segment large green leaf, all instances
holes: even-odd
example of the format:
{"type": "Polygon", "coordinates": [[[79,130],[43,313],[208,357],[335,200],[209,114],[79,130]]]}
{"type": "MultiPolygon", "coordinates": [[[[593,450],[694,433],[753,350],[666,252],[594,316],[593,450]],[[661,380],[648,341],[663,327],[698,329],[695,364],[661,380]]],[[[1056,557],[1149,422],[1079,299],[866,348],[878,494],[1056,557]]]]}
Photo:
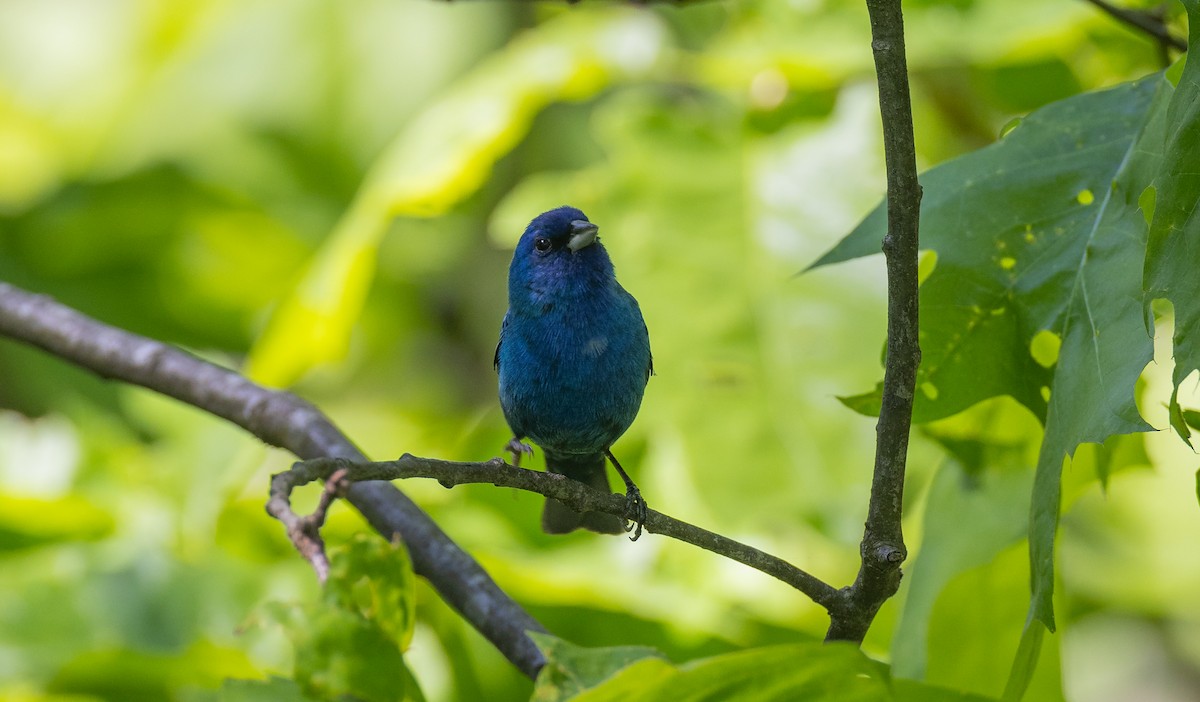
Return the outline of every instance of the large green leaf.
{"type": "MultiPolygon", "coordinates": [[[[853,647],[837,644],[827,646],[815,643],[753,649],[699,660],[677,667],[657,658],[642,658],[608,676],[603,682],[572,696],[544,696],[544,686],[565,676],[561,671],[564,661],[551,658],[549,664],[557,670],[556,675],[540,677],[534,700],[635,700],[775,700],[794,699],[817,700],[889,700],[888,680],[880,667],[853,647]]],[[[598,649],[589,652],[592,658],[610,661],[613,649],[598,649]]],[[[567,662],[578,667],[589,658],[576,651],[567,662]]],[[[581,680],[589,677],[581,673],[572,677],[581,680]]]]}
{"type": "MultiPolygon", "coordinates": [[[[922,352],[914,419],[919,422],[946,417],[990,396],[1009,394],[1043,418],[1047,412],[1046,389],[1063,380],[1034,359],[1029,348],[1037,332],[1047,330],[1061,336],[1072,320],[1115,312],[1101,309],[1103,302],[1122,297],[1112,293],[1098,299],[1095,279],[1116,267],[1136,284],[1141,262],[1139,248],[1107,241],[1122,234],[1139,240],[1146,226],[1136,204],[1141,188],[1131,193],[1110,188],[1119,178],[1128,183],[1135,152],[1135,143],[1149,116],[1156,94],[1170,88],[1159,75],[1106,91],[1076,96],[1032,113],[999,142],[928,171],[920,177],[925,191],[921,216],[922,247],[936,251],[936,267],[921,289],[922,352]]],[[[886,227],[886,213],[879,207],[813,267],[877,253],[886,227]]],[[[1111,379],[1110,363],[1088,364],[1087,358],[1067,357],[1073,375],[1102,374],[1111,379]]],[[[1127,414],[1132,407],[1132,381],[1115,388],[1127,414]]],[[[1090,354],[1105,358],[1108,340],[1097,337],[1090,354]]],[[[1149,343],[1144,332],[1135,336],[1144,343],[1138,358],[1148,357],[1149,343]]]]}
{"type": "MultiPolygon", "coordinates": [[[[1167,298],[1173,303],[1175,316],[1174,347],[1175,364],[1173,378],[1177,388],[1192,371],[1200,368],[1200,277],[1197,273],[1200,257],[1200,171],[1197,164],[1200,153],[1200,62],[1187,61],[1167,111],[1168,131],[1161,168],[1154,181],[1155,204],[1146,253],[1144,284],[1147,304],[1154,298],[1167,298]]],[[[1182,0],[1191,18],[1191,46],[1200,46],[1200,0],[1182,0]]],[[[1171,399],[1172,424],[1184,439],[1191,434],[1175,395],[1171,399]]]]}
{"type": "Polygon", "coordinates": [[[979,475],[978,482],[969,481],[961,467],[952,462],[942,466],[931,489],[925,513],[924,533],[919,552],[908,576],[909,586],[900,622],[892,643],[893,666],[896,674],[908,678],[921,679],[925,677],[928,652],[928,630],[934,605],[948,583],[963,571],[989,563],[1004,549],[1020,541],[1024,535],[1027,518],[1032,472],[1017,465],[979,475]]]}
{"type": "Polygon", "coordinates": [[[1082,443],[1100,443],[1112,435],[1153,429],[1140,418],[1133,396],[1136,380],[1153,355],[1152,342],[1144,323],[1140,294],[1146,224],[1137,202],[1161,159],[1166,105],[1172,91],[1170,83],[1158,76],[1141,82],[1156,87],[1154,98],[1143,120],[1144,126],[1112,176],[1111,186],[1103,190],[1102,214],[1087,235],[1068,300],[1066,316],[1055,330],[1062,340],[1050,395],[1045,434],[1038,461],[1031,511],[1030,544],[1033,589],[1030,616],[1054,631],[1052,596],[1054,580],[1053,550],[1061,499],[1061,472],[1064,459],[1082,443]]]}

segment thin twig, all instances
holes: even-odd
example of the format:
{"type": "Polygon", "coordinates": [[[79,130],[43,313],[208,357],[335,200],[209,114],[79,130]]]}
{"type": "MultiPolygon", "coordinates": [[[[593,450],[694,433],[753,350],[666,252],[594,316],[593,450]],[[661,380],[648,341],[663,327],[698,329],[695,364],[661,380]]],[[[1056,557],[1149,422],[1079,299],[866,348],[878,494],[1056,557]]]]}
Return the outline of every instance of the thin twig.
{"type": "Polygon", "coordinates": [[[887,177],[888,231],[883,241],[888,281],[888,335],[882,405],[877,426],[877,446],[869,506],[860,550],[862,562],[854,584],[840,591],[841,602],[831,610],[831,622],[826,639],[861,642],[881,605],[897,591],[901,576],[900,566],[907,556],[901,526],[904,480],[917,369],[920,361],[918,330],[918,237],[921,190],[917,177],[909,85],[904,46],[903,19],[900,0],[867,0],[872,30],[872,45],[878,81],[887,177]]]}
{"type": "MultiPolygon", "coordinates": [[[[457,462],[405,455],[394,461],[380,462],[357,462],[334,458],[320,458],[297,463],[291,470],[272,477],[269,510],[290,513],[289,497],[293,488],[326,477],[331,485],[338,482],[336,475],[343,472],[347,482],[425,478],[436,480],[445,487],[481,483],[533,492],[560,500],[578,511],[601,512],[625,517],[628,505],[624,496],[599,491],[562,475],[519,468],[508,464],[499,458],[480,463],[457,462]]],[[[787,583],[828,610],[841,602],[838,591],[823,581],[779,558],[723,536],[649,509],[644,524],[645,531],[680,540],[737,561],[787,583]]]]}
{"type": "Polygon", "coordinates": [[[1105,0],[1085,0],[1112,17],[1151,36],[1164,50],[1168,47],[1184,53],[1188,48],[1187,42],[1171,33],[1165,22],[1161,11],[1139,10],[1118,7],[1113,5],[1105,0]]]}
{"type": "MultiPolygon", "coordinates": [[[[0,334],[37,346],[58,357],[105,377],[146,387],[233,422],[269,444],[284,448],[303,459],[332,456],[365,462],[363,454],[318,409],[290,393],[262,388],[235,372],[201,360],[177,348],[103,324],[45,296],[35,295],[0,281],[0,334]]],[[[546,631],[537,621],[502,591],[474,559],[453,542],[424,512],[388,482],[353,484],[345,496],[387,540],[399,534],[411,554],[415,572],[426,578],[439,594],[523,673],[534,678],[545,660],[526,631],[546,631]]],[[[313,524],[294,514],[280,516],[298,549],[307,557],[320,576],[328,570],[313,524]]]]}

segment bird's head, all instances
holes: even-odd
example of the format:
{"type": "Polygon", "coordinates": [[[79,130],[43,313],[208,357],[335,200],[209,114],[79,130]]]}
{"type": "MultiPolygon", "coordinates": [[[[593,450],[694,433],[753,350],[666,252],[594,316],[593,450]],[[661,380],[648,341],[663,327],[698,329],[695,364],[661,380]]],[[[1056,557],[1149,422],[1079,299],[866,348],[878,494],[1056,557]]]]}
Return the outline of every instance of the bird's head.
{"type": "Polygon", "coordinates": [[[572,207],[564,206],[546,212],[536,217],[526,229],[518,246],[518,250],[527,248],[527,252],[541,258],[547,258],[552,256],[577,254],[597,242],[598,227],[589,221],[584,212],[572,207]]]}
{"type": "Polygon", "coordinates": [[[582,211],[573,207],[564,206],[543,213],[532,220],[517,245],[510,270],[510,286],[513,292],[530,291],[540,294],[554,289],[568,295],[573,291],[582,292],[591,286],[607,282],[613,275],[612,265],[604,248],[598,241],[598,227],[590,221],[582,211]]]}

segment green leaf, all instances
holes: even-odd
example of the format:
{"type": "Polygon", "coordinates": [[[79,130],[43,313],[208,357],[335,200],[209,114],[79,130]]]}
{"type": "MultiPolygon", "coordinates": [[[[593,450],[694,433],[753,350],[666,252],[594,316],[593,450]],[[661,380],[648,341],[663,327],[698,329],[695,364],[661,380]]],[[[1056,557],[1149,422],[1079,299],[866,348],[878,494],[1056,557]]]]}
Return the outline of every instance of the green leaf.
{"type": "MultiPolygon", "coordinates": [[[[625,702],[629,700],[642,699],[640,696],[647,686],[655,685],[674,676],[676,670],[666,659],[654,658],[643,658],[616,672],[601,685],[582,691],[569,699],[573,702],[625,702]]],[[[540,698],[535,698],[535,702],[541,702],[540,698]]]]}
{"type": "Polygon", "coordinates": [[[334,608],[312,608],[306,615],[303,629],[293,631],[295,653],[294,676],[306,694],[322,699],[331,699],[343,695],[350,695],[368,702],[419,701],[423,698],[407,669],[399,648],[382,629],[346,610],[334,608]]]}
{"type": "MultiPolygon", "coordinates": [[[[1173,380],[1174,386],[1168,406],[1170,424],[1183,441],[1190,447],[1194,448],[1190,439],[1192,429],[1200,429],[1200,411],[1183,408],[1177,400],[1182,379],[1173,380]]],[[[1179,368],[1178,363],[1175,368],[1176,375],[1179,368]]]]}
{"type": "MultiPolygon", "coordinates": [[[[924,680],[929,683],[990,696],[999,696],[1010,676],[1013,658],[1018,650],[1028,613],[1029,564],[1026,544],[1017,543],[1001,552],[983,565],[964,571],[953,578],[939,594],[928,624],[928,658],[924,680]],[[982,632],[979,636],[964,636],[964,632],[982,632]]],[[[1059,638],[1053,637],[1044,644],[1030,684],[1031,696],[1042,702],[1062,699],[1058,652],[1059,638]]]]}
{"type": "Polygon", "coordinates": [[[948,463],[940,469],[930,490],[924,520],[924,534],[915,560],[907,576],[909,587],[900,621],[891,646],[894,673],[900,677],[920,679],[925,677],[928,652],[928,628],[934,606],[945,587],[954,577],[967,570],[991,562],[1000,552],[1023,539],[1028,523],[1028,512],[1033,474],[1031,470],[1012,466],[978,473],[969,481],[966,473],[953,463],[948,463]]]}
{"type": "Polygon", "coordinates": [[[1141,418],[1134,402],[1133,388],[1140,373],[1152,358],[1152,342],[1146,331],[1142,310],[1132,303],[1140,286],[1138,259],[1144,223],[1136,205],[1150,173],[1161,158],[1166,112],[1163,107],[1173,92],[1169,82],[1155,77],[1144,82],[1158,85],[1141,134],[1131,143],[1104,202],[1111,214],[1099,216],[1089,237],[1071,293],[1070,303],[1059,334],[1063,341],[1055,371],[1044,440],[1040,451],[1031,512],[1030,541],[1032,580],[1031,615],[1053,632],[1054,539],[1057,531],[1061,497],[1061,472],[1064,460],[1082,443],[1101,443],[1112,435],[1152,429],[1141,418]]]}
{"type": "MultiPolygon", "coordinates": [[[[1161,167],[1154,181],[1156,203],[1149,231],[1145,263],[1145,301],[1147,308],[1154,299],[1169,299],[1174,307],[1174,360],[1173,381],[1177,388],[1188,375],[1200,367],[1200,278],[1197,274],[1197,263],[1200,259],[1200,172],[1196,166],[1200,153],[1200,61],[1189,61],[1185,63],[1174,94],[1166,111],[1169,128],[1161,167]]],[[[1182,0],[1189,16],[1191,46],[1200,46],[1200,0],[1182,0]]],[[[1177,401],[1177,394],[1173,394],[1170,403],[1172,425],[1183,439],[1189,443],[1190,432],[1184,422],[1177,401]]]]}
{"type": "Polygon", "coordinates": [[[330,574],[325,587],[326,601],[330,604],[355,613],[376,625],[404,651],[409,645],[415,624],[415,576],[406,550],[399,540],[390,544],[373,535],[357,534],[349,543],[330,551],[330,574]]]}
{"type": "MultiPolygon", "coordinates": [[[[669,667],[660,653],[651,648],[630,646],[591,649],[578,646],[552,636],[536,632],[528,633],[545,656],[546,664],[539,673],[533,698],[537,702],[556,702],[573,698],[590,688],[594,688],[624,669],[632,667],[638,662],[650,658],[650,670],[643,670],[644,666],[639,666],[636,683],[639,687],[658,667],[652,664],[657,662],[669,667]]],[[[624,689],[625,681],[624,677],[622,682],[614,683],[612,689],[624,689]]]]}
{"type": "Polygon", "coordinates": [[[1047,629],[1041,622],[1036,620],[1031,617],[1027,622],[1018,647],[1009,678],[1006,684],[1002,699],[1006,702],[1018,702],[1022,699],[1030,684],[1040,656],[1042,643],[1047,629]]]}
{"type": "Polygon", "coordinates": [[[813,643],[755,649],[733,653],[693,662],[682,666],[676,678],[661,681],[641,696],[645,700],[673,699],[679,702],[706,700],[740,701],[777,700],[835,700],[846,702],[885,700],[890,697],[885,670],[852,645],[837,643],[825,644],[813,643]]]}
{"type": "Polygon", "coordinates": [[[895,702],[983,702],[994,701],[994,698],[930,685],[912,680],[896,679],[892,684],[895,702]]]}
{"type": "Polygon", "coordinates": [[[102,538],[112,531],[114,524],[112,516],[82,497],[70,496],[53,499],[22,497],[0,494],[0,552],[16,550],[66,541],[92,541],[102,538]]]}
{"type": "MultiPolygon", "coordinates": [[[[1140,235],[1146,226],[1137,213],[1137,193],[1115,192],[1112,186],[1119,176],[1129,181],[1130,157],[1160,93],[1171,89],[1158,75],[1148,79],[1058,102],[1032,113],[999,142],[923,173],[922,247],[936,251],[938,263],[921,289],[923,359],[914,410],[915,421],[923,422],[949,416],[993,395],[1009,394],[1043,418],[1048,410],[1043,388],[1052,387],[1054,372],[1034,360],[1030,348],[1037,333],[1047,329],[1059,335],[1068,322],[1099,306],[1091,293],[1085,303],[1080,286],[1116,263],[1130,279],[1141,266],[1137,247],[1117,247],[1104,236],[1140,235]]],[[[876,253],[886,227],[886,213],[879,207],[833,249],[814,263],[815,267],[876,253]]],[[[1145,341],[1143,352],[1150,353],[1145,332],[1134,336],[1145,341]]]]}
{"type": "Polygon", "coordinates": [[[544,679],[540,676],[534,698],[540,702],[570,700],[591,702],[623,700],[628,702],[670,700],[677,702],[720,700],[727,702],[747,702],[765,700],[835,700],[847,702],[882,702],[893,699],[886,668],[868,658],[854,646],[838,643],[828,645],[816,643],[751,649],[699,660],[675,667],[648,650],[633,648],[587,650],[569,646],[565,650],[546,647],[544,637],[538,638],[548,657],[564,655],[568,665],[556,660],[552,672],[544,679]],[[584,688],[578,687],[598,678],[597,684],[584,688]]]}
{"type": "Polygon", "coordinates": [[[1169,420],[1170,425],[1176,432],[1179,437],[1190,447],[1194,448],[1190,440],[1191,432],[1191,428],[1182,408],[1178,402],[1178,391],[1179,387],[1177,384],[1173,391],[1168,404],[1169,420]]]}
{"type": "Polygon", "coordinates": [[[881,382],[876,384],[875,388],[869,392],[848,396],[838,396],[838,400],[846,407],[860,414],[867,416],[878,416],[881,410],[883,384],[881,382]]]}

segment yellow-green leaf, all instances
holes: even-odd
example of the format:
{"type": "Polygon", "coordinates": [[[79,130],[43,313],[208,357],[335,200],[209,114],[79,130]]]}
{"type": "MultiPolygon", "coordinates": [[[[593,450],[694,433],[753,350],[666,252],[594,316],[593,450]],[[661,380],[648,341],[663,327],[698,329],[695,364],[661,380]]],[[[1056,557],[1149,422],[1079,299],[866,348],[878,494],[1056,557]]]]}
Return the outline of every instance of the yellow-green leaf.
{"type": "Polygon", "coordinates": [[[347,352],[351,330],[358,318],[375,270],[376,250],[394,216],[427,217],[440,215],[484,184],[494,163],[521,141],[537,113],[552,103],[589,98],[613,82],[642,74],[656,66],[664,45],[664,30],[652,14],[609,8],[595,11],[573,12],[530,30],[493,55],[415,119],[385,150],[332,233],[314,256],[289,295],[281,303],[249,356],[247,374],[268,385],[288,385],[316,365],[341,359],[347,352]]]}

